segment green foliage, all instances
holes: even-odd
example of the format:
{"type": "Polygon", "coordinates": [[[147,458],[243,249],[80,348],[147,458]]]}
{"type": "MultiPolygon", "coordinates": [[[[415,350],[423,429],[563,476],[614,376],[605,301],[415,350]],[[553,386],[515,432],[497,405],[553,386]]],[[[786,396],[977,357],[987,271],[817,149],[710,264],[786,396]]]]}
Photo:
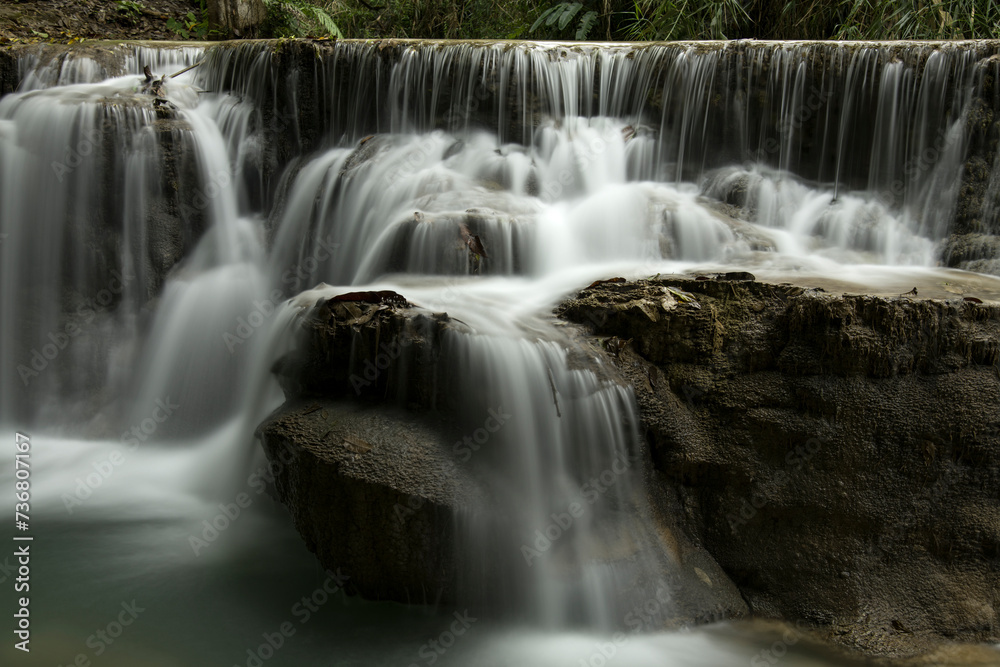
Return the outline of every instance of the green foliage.
{"type": "Polygon", "coordinates": [[[544,11],[532,25],[529,31],[535,33],[544,27],[559,36],[565,33],[573,20],[579,13],[580,17],[573,32],[576,40],[584,40],[598,21],[599,15],[597,9],[591,9],[580,14],[584,7],[582,2],[561,2],[544,11]]]}
{"type": "Polygon", "coordinates": [[[142,3],[131,0],[116,0],[114,4],[118,14],[130,21],[134,23],[141,15],[144,7],[142,3]]]}
{"type": "Polygon", "coordinates": [[[730,39],[740,35],[751,20],[744,3],[739,0],[670,0],[666,2],[652,2],[648,1],[634,3],[634,18],[626,32],[627,39],[634,40],[730,39]]]}
{"type": "Polygon", "coordinates": [[[338,0],[324,5],[345,36],[351,38],[417,38],[440,39],[519,39],[527,34],[533,18],[540,7],[541,0],[367,0],[338,0]]]}
{"type": "Polygon", "coordinates": [[[302,0],[264,0],[268,13],[269,32],[277,36],[286,37],[319,37],[326,36],[343,39],[344,35],[331,14],[334,3],[329,2],[302,0]]]}
{"type": "MultiPolygon", "coordinates": [[[[290,37],[473,39],[543,39],[682,40],[751,38],[764,39],[915,39],[1000,38],[1000,2],[993,0],[516,0],[265,0],[269,15],[261,36],[290,37]]],[[[168,26],[182,37],[204,39],[209,33],[203,2],[201,19],[193,12],[179,21],[172,18],[168,26]]],[[[131,16],[133,0],[116,0],[119,11],[131,16]]]]}
{"type": "Polygon", "coordinates": [[[212,32],[210,29],[206,4],[206,0],[200,0],[200,17],[193,12],[189,12],[179,20],[174,18],[169,18],[165,26],[182,39],[195,39],[201,41],[206,40],[212,32]]]}
{"type": "Polygon", "coordinates": [[[611,39],[640,40],[691,40],[748,38],[771,39],[971,39],[1000,38],[1000,4],[994,0],[811,0],[807,2],[792,0],[635,0],[631,2],[602,2],[592,4],[596,15],[583,14],[582,2],[559,2],[544,9],[532,26],[532,32],[560,38],[586,39],[595,24],[606,23],[611,39]],[[582,15],[588,23],[574,33],[564,29],[582,15]]]}
{"type": "Polygon", "coordinates": [[[834,37],[838,39],[940,39],[997,38],[1000,34],[1000,6],[993,0],[902,0],[892,3],[869,0],[846,0],[840,3],[843,19],[837,26],[834,37]]]}
{"type": "Polygon", "coordinates": [[[575,37],[576,40],[582,40],[586,39],[592,28],[596,25],[599,16],[596,11],[590,11],[585,13],[579,24],[575,37]]]}

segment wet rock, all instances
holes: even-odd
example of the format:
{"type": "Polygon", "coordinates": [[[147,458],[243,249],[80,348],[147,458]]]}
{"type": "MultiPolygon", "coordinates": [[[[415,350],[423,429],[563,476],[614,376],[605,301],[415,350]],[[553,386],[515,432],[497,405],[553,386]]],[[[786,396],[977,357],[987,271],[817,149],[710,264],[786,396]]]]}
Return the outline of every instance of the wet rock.
{"type": "Polygon", "coordinates": [[[289,401],[259,427],[258,435],[273,466],[277,467],[274,495],[287,506],[304,541],[326,567],[340,567],[350,575],[350,589],[366,597],[416,603],[434,603],[455,599],[455,517],[461,512],[471,512],[484,503],[485,493],[470,471],[457,462],[452,447],[462,436],[447,410],[432,412],[427,409],[449,403],[438,391],[436,362],[446,330],[460,326],[445,315],[428,313],[413,307],[396,293],[358,292],[320,300],[303,319],[300,346],[275,366],[289,401]]]}
{"type": "Polygon", "coordinates": [[[996,275],[1000,275],[1000,237],[992,235],[972,233],[968,234],[954,234],[948,238],[942,249],[942,254],[945,264],[948,266],[965,270],[996,275]]]}
{"type": "MultiPolygon", "coordinates": [[[[453,368],[441,352],[449,336],[466,334],[465,326],[443,315],[429,313],[373,291],[320,300],[303,319],[301,345],[275,366],[289,401],[259,427],[258,434],[276,473],[275,496],[287,506],[304,541],[325,566],[350,572],[355,592],[371,598],[433,603],[453,600],[462,577],[480,566],[459,561],[457,525],[477,514],[502,526],[508,518],[480,480],[492,468],[486,460],[462,462],[454,447],[469,430],[453,368]]],[[[606,559],[619,563],[622,593],[672,610],[667,615],[653,614],[663,622],[679,626],[745,616],[748,610],[738,590],[711,556],[691,539],[677,519],[682,514],[675,489],[651,483],[648,500],[657,527],[651,532],[633,524],[649,516],[625,513],[595,529],[606,559]],[[634,535],[654,534],[668,575],[669,586],[657,591],[647,590],[625,575],[644,554],[634,535]]],[[[480,573],[471,588],[467,583],[461,603],[496,611],[513,584],[501,576],[483,581],[480,573]]],[[[592,368],[613,381],[621,381],[608,364],[602,368],[583,347],[573,358],[574,368],[592,368]]],[[[654,475],[648,454],[638,458],[648,476],[654,475]]],[[[577,575],[567,561],[567,579],[574,582],[577,575]]],[[[653,613],[639,608],[632,619],[653,613]]],[[[498,557],[498,575],[506,561],[498,557]]]]}
{"type": "Polygon", "coordinates": [[[376,160],[392,147],[392,137],[385,135],[370,135],[360,140],[356,149],[346,159],[340,172],[340,176],[351,175],[363,165],[376,160]]]}
{"type": "Polygon", "coordinates": [[[215,185],[219,175],[211,175],[206,179],[198,162],[190,127],[182,120],[167,117],[158,119],[153,126],[156,142],[162,158],[156,175],[159,186],[148,193],[145,247],[133,247],[133,252],[145,260],[144,283],[146,297],[151,298],[157,294],[170,273],[193,249],[207,227],[210,200],[203,184],[207,182],[215,185]]]}
{"type": "Polygon", "coordinates": [[[1000,305],[963,302],[833,295],[799,287],[710,280],[673,280],[606,284],[585,291],[559,308],[562,317],[586,326],[595,336],[615,336],[632,342],[611,358],[635,389],[646,435],[662,483],[677,490],[685,525],[736,583],[755,615],[805,622],[837,641],[875,655],[902,656],[928,649],[941,640],[996,641],[1000,634],[1000,372],[1000,305]],[[667,288],[691,294],[701,308],[678,302],[667,288]]]}
{"type": "MultiPolygon", "coordinates": [[[[431,273],[464,275],[509,274],[524,271],[528,253],[524,252],[536,235],[536,228],[529,216],[519,211],[509,212],[484,207],[458,211],[435,212],[429,211],[415,211],[393,227],[387,237],[386,248],[375,265],[378,269],[375,275],[386,272],[431,273]]],[[[436,202],[425,198],[424,203],[433,206],[436,202]]]]}
{"type": "Polygon", "coordinates": [[[484,504],[484,493],[475,479],[454,461],[451,446],[455,439],[447,424],[405,412],[351,402],[312,399],[287,403],[259,427],[258,435],[276,473],[274,487],[277,498],[288,507],[295,525],[307,546],[326,567],[339,567],[350,576],[348,590],[372,599],[385,599],[411,603],[435,603],[455,598],[455,514],[484,504]]]}
{"type": "Polygon", "coordinates": [[[298,349],[279,360],[274,369],[287,396],[318,396],[356,399],[366,401],[395,403],[416,408],[446,407],[452,403],[444,382],[438,380],[438,359],[443,338],[449,330],[464,330],[464,325],[443,314],[435,314],[394,303],[328,299],[317,303],[302,323],[302,339],[298,349]]]}
{"type": "Polygon", "coordinates": [[[15,91],[20,82],[20,74],[18,66],[18,50],[10,48],[0,48],[0,96],[2,96],[15,91]]]}

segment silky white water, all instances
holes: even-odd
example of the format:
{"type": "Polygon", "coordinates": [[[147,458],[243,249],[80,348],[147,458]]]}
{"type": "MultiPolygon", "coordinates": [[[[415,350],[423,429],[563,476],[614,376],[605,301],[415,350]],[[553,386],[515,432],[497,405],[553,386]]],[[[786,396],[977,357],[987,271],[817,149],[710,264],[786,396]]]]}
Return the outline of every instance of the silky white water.
{"type": "MultiPolygon", "coordinates": [[[[271,664],[528,665],[710,665],[743,664],[775,641],[725,629],[658,633],[676,601],[656,594],[667,587],[673,559],[649,526],[640,462],[643,447],[632,392],[569,358],[580,350],[548,314],[562,299],[596,279],[749,270],[774,280],[834,279],[876,292],[900,285],[958,283],[961,273],[934,267],[954,209],[964,138],[932,74],[916,90],[902,68],[861,50],[849,64],[847,79],[877,74],[881,81],[872,147],[845,146],[856,117],[826,118],[825,155],[806,165],[793,121],[796,110],[811,107],[795,72],[805,53],[779,49],[769,70],[784,131],[755,129],[749,112],[737,126],[742,154],[722,165],[726,142],[706,131],[711,105],[705,94],[725,54],[694,50],[521,48],[457,45],[432,52],[414,47],[389,67],[367,46],[346,43],[336,56],[355,63],[362,75],[338,82],[336,63],[320,69],[324,138],[269,174],[266,85],[278,85],[265,51],[217,50],[199,68],[169,81],[166,96],[176,111],[165,120],[137,89],[143,63],[167,74],[206,57],[199,49],[135,49],[124,62],[128,76],[113,76],[85,58],[57,68],[27,63],[22,91],[0,99],[0,404],[5,442],[17,431],[32,437],[32,522],[37,560],[36,647],[54,665],[98,654],[89,635],[112,621],[123,601],[147,608],[119,641],[105,645],[108,664],[252,664],[263,642],[290,622],[271,664]],[[448,314],[469,328],[448,338],[442,361],[468,415],[501,405],[512,417],[475,464],[485,469],[498,506],[460,521],[460,585],[468,599],[488,599],[497,617],[477,620],[442,653],[428,644],[450,630],[456,610],[408,608],[331,596],[304,620],[294,605],[328,579],[265,491],[266,465],[252,431],[283,399],[269,369],[293,345],[296,320],[318,299],[357,289],[394,289],[418,307],[448,314]],[[150,248],[155,216],[185,173],[196,174],[196,196],[179,210],[205,227],[179,262],[162,271],[164,244],[150,248]],[[535,534],[576,501],[588,509],[552,549],[538,550],[535,534]],[[927,146],[934,131],[946,138],[929,167],[904,175],[896,162],[927,146]],[[362,108],[371,95],[339,96],[335,90],[386,85],[382,109],[372,116],[362,108]],[[505,100],[480,103],[479,82],[498,69],[505,100]],[[652,88],[664,98],[659,119],[636,111],[652,88]],[[746,220],[724,204],[735,184],[746,191],[746,220]],[[589,481],[611,471],[613,481],[588,501],[589,481]],[[462,227],[483,240],[485,257],[469,251],[462,227]],[[868,150],[864,184],[851,171],[868,150]],[[173,150],[192,162],[174,173],[173,150]],[[366,66],[387,75],[363,81],[366,66]]],[[[954,54],[929,59],[928,72],[975,66],[954,54]]],[[[832,664],[800,653],[796,635],[783,665],[832,664]]],[[[1000,280],[979,276],[979,284],[1000,291],[1000,280]]],[[[4,461],[3,483],[12,484],[14,469],[4,461]]]]}

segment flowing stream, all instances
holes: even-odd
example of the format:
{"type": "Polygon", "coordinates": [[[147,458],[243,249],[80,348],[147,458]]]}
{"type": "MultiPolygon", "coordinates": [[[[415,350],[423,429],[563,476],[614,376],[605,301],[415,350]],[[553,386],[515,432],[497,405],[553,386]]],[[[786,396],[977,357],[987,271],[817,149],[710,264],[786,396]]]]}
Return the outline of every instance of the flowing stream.
{"type": "MultiPolygon", "coordinates": [[[[78,654],[107,665],[738,665],[759,656],[776,638],[723,624],[681,631],[657,632],[675,601],[655,596],[667,585],[672,562],[646,515],[638,418],[631,392],[574,360],[578,344],[548,315],[556,303],[597,278],[708,272],[737,267],[771,279],[855,281],[858,290],[961,280],[965,274],[936,267],[959,208],[970,122],[986,76],[1000,75],[997,57],[962,48],[788,45],[730,46],[396,45],[385,55],[376,44],[344,42],[291,75],[276,67],[266,45],[174,48],[120,47],[114,66],[95,57],[57,59],[23,56],[21,89],[0,99],[0,432],[7,443],[19,432],[32,436],[33,664],[71,664],[78,654]],[[454,624],[464,610],[368,602],[322,591],[332,584],[253,473],[264,463],[252,431],[284,399],[269,369],[294,343],[295,320],[318,298],[356,289],[395,289],[417,306],[457,318],[469,328],[448,338],[443,362],[469,416],[500,408],[510,417],[474,462],[488,473],[498,507],[486,516],[464,517],[458,549],[464,595],[491,601],[498,617],[454,624]],[[203,60],[204,64],[165,83],[166,111],[140,90],[144,64],[166,75],[203,60]],[[537,537],[574,502],[585,508],[559,541],[542,549],[537,537]],[[129,604],[136,618],[117,636],[99,637],[129,604]],[[810,71],[818,58],[835,63],[828,78],[810,71]],[[470,233],[482,239],[481,256],[464,243],[470,233]]],[[[989,186],[979,214],[985,229],[997,224],[1000,166],[987,164],[989,186]]],[[[837,665],[792,643],[783,665],[837,665]]],[[[3,484],[13,483],[14,469],[4,460],[3,484]]]]}

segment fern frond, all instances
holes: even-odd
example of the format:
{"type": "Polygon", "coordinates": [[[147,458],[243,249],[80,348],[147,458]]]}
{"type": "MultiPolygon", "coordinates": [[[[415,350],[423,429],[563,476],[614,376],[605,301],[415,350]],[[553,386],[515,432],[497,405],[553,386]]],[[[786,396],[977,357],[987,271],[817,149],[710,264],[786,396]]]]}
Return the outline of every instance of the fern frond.
{"type": "Polygon", "coordinates": [[[576,34],[576,39],[581,41],[586,39],[590,31],[596,24],[599,17],[597,12],[592,10],[585,13],[580,22],[576,34]]]}

